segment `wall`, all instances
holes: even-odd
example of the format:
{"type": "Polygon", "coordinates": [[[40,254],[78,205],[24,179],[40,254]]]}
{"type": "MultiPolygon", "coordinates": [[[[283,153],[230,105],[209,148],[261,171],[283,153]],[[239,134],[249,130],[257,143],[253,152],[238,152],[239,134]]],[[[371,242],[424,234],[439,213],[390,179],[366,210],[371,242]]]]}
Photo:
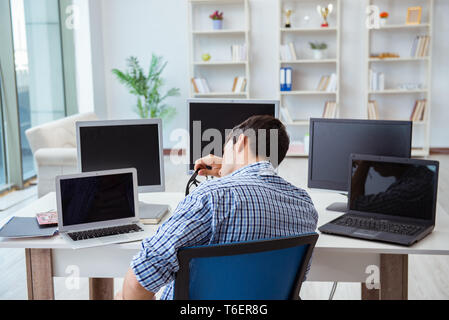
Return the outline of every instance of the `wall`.
{"type": "MultiPolygon", "coordinates": [[[[131,55],[137,56],[147,69],[152,51],[162,56],[169,63],[164,73],[168,87],[177,87],[181,89],[181,96],[168,101],[178,109],[177,118],[165,125],[164,142],[166,148],[172,147],[175,143],[169,139],[169,133],[175,128],[184,128],[186,124],[186,111],[185,100],[189,94],[189,67],[187,21],[187,0],[169,0],[165,1],[147,0],[95,0],[96,12],[91,14],[91,28],[96,29],[96,39],[91,42],[100,48],[91,50],[97,57],[94,67],[98,69],[95,73],[100,73],[94,82],[98,92],[104,90],[103,100],[98,108],[106,112],[108,119],[137,118],[131,107],[135,105],[135,100],[110,72],[112,68],[126,68],[126,58],[131,55]],[[103,63],[103,67],[99,67],[97,63],[103,63]],[[101,49],[104,54],[99,58],[101,49]]],[[[364,77],[364,20],[365,2],[358,0],[342,0],[342,76],[341,99],[342,117],[360,118],[365,116],[364,89],[363,81],[364,77]]],[[[277,97],[277,71],[278,30],[277,0],[251,0],[251,37],[252,51],[251,60],[252,98],[272,99],[277,97]]],[[[449,10],[449,0],[435,0],[435,12],[434,19],[435,33],[433,67],[432,120],[431,147],[449,147],[449,131],[447,124],[449,117],[449,110],[445,92],[448,86],[449,63],[447,59],[449,55],[449,42],[446,37],[449,32],[449,23],[447,17],[449,10]]]]}

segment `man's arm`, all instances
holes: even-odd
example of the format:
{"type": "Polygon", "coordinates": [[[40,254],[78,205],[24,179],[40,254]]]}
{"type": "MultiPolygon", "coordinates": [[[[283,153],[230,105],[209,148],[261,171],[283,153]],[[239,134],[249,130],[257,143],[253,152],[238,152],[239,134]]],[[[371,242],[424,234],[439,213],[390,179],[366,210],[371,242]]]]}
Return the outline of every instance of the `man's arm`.
{"type": "Polygon", "coordinates": [[[124,280],[123,287],[122,291],[117,294],[115,298],[117,300],[155,300],[155,294],[147,290],[142,286],[140,284],[137,280],[135,275],[132,269],[130,268],[127,273],[124,280]]]}

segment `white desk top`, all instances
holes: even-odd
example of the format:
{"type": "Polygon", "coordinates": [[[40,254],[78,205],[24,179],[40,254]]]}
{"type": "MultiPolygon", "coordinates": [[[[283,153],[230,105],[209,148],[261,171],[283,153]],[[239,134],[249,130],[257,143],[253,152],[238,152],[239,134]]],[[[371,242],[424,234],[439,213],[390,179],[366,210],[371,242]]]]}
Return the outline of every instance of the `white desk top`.
{"type": "MultiPolygon", "coordinates": [[[[436,218],[437,220],[435,229],[432,233],[412,247],[406,247],[350,238],[322,234],[321,233],[315,249],[326,251],[327,250],[366,253],[414,254],[424,254],[449,255],[449,215],[438,205],[436,218]]],[[[69,249],[70,247],[60,235],[49,238],[19,239],[6,239],[0,238],[0,248],[38,248],[69,249]]],[[[328,205],[334,202],[347,200],[344,196],[334,193],[310,191],[311,196],[319,214],[319,220],[318,227],[339,216],[341,214],[330,212],[325,209],[328,205]]],[[[56,202],[55,193],[51,193],[20,210],[14,216],[33,216],[37,213],[56,209],[56,202]]],[[[141,201],[157,204],[168,204],[174,210],[183,197],[183,193],[152,193],[139,196],[141,201]]],[[[107,246],[110,248],[119,249],[140,250],[140,242],[134,242],[132,243],[118,244],[107,246]]],[[[149,225],[144,228],[149,237],[156,232],[158,226],[149,225]]],[[[0,226],[2,226],[10,219],[4,219],[0,221],[0,226]]]]}

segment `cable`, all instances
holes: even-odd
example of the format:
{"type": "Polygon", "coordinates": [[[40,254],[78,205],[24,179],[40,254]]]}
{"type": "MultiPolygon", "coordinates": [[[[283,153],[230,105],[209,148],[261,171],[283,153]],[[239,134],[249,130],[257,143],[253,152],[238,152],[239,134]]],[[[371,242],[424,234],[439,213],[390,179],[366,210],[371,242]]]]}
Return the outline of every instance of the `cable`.
{"type": "Polygon", "coordinates": [[[339,282],[334,282],[330,293],[329,300],[333,300],[334,296],[338,283],[339,282]]]}

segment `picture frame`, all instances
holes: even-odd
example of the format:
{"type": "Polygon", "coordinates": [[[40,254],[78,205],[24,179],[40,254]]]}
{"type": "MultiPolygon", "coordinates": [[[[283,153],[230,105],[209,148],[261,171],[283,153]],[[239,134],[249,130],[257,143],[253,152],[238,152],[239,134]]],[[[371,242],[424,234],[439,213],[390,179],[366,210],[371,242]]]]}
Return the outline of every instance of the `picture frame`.
{"type": "Polygon", "coordinates": [[[422,11],[422,7],[418,6],[414,7],[410,7],[407,9],[407,13],[406,24],[409,25],[419,25],[421,22],[422,11]]]}

